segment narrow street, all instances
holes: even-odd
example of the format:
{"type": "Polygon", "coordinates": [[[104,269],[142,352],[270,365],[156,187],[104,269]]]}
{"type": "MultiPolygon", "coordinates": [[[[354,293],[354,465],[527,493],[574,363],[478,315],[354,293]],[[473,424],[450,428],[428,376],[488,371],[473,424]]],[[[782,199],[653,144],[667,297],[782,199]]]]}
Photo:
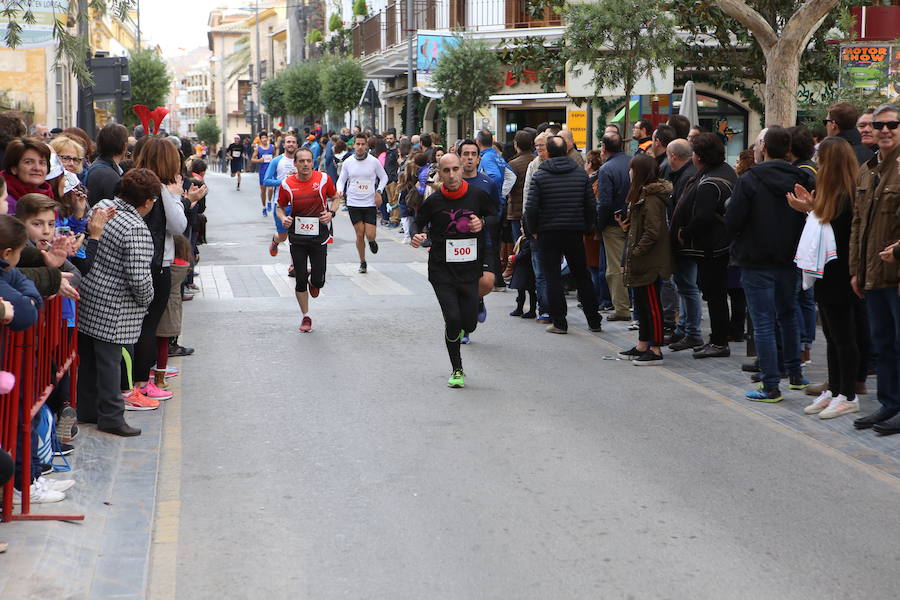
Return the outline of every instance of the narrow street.
{"type": "MultiPolygon", "coordinates": [[[[736,374],[744,347],[735,345],[731,359],[692,360],[686,353],[668,354],[664,368],[642,369],[610,358],[634,335],[621,323],[606,324],[603,334],[588,334],[581,315],[573,315],[569,336],[551,336],[535,323],[507,316],[514,305],[513,294],[492,294],[487,300],[489,316],[463,351],[468,387],[454,391],[444,385],[449,372],[438,306],[427,280],[424,254],[401,244],[399,234],[379,228],[381,252],[369,258],[369,275],[359,275],[349,219],[339,212],[329,259],[327,284],[312,306],[314,332],[301,335],[285,244],[275,260],[266,252],[273,221],[261,217],[254,175],[245,177],[240,193],[223,175],[209,175],[209,237],[200,262],[202,293],[186,306],[183,344],[197,348],[194,356],[182,360],[176,399],[166,404],[149,591],[152,598],[800,598],[897,597],[900,523],[887,508],[900,502],[898,440],[852,430],[849,418],[829,423],[801,415],[807,397],[793,391],[780,406],[748,407],[738,397],[747,380],[736,374]]],[[[822,376],[825,356],[817,356],[811,373],[822,376]]]]}

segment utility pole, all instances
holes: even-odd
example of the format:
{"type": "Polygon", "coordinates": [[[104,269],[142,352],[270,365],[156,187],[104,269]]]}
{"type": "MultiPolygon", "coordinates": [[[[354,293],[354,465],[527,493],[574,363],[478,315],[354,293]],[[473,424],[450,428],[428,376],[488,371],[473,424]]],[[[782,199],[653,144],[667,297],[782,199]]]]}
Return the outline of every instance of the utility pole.
{"type": "Polygon", "coordinates": [[[407,11],[407,63],[408,61],[406,108],[407,115],[406,122],[406,134],[410,137],[415,134],[415,128],[416,112],[414,103],[415,101],[415,94],[413,89],[414,79],[415,58],[413,37],[415,33],[415,23],[413,11],[414,4],[413,0],[406,0],[407,11]]]}
{"type": "Polygon", "coordinates": [[[259,0],[255,1],[255,29],[256,43],[255,41],[256,53],[256,110],[255,121],[256,135],[262,128],[262,120],[260,108],[260,96],[261,76],[260,65],[261,67],[260,52],[259,14],[259,0]]]}
{"type": "Polygon", "coordinates": [[[137,24],[137,48],[139,51],[142,47],[141,28],[141,21],[140,0],[136,0],[137,24]]]}
{"type": "MultiPolygon", "coordinates": [[[[79,81],[78,90],[78,102],[77,123],[80,128],[86,131],[89,135],[93,136],[96,128],[95,115],[93,107],[93,101],[92,88],[85,85],[79,81]]],[[[90,25],[88,7],[88,0],[78,0],[78,21],[79,35],[88,49],[86,54],[83,58],[88,69],[90,69],[90,61],[91,55],[90,46],[90,25]]]]}

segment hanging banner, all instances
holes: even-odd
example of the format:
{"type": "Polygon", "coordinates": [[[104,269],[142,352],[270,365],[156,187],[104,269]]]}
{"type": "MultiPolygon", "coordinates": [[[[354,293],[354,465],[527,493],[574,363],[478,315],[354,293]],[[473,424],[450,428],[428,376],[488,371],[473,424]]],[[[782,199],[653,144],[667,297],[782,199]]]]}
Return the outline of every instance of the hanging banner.
{"type": "Polygon", "coordinates": [[[587,111],[579,109],[577,110],[569,110],[567,116],[567,128],[572,131],[573,138],[575,143],[578,148],[585,148],[587,137],[587,111]]]}
{"type": "Polygon", "coordinates": [[[869,90],[874,90],[883,86],[889,74],[889,70],[892,54],[890,45],[848,45],[841,47],[840,60],[840,75],[839,86],[869,90]]]}
{"type": "Polygon", "coordinates": [[[448,50],[458,45],[460,38],[454,35],[423,33],[419,32],[417,36],[416,45],[416,85],[421,93],[426,96],[438,98],[442,96],[431,86],[431,75],[439,63],[441,55],[448,50]]]}
{"type": "MultiPolygon", "coordinates": [[[[67,15],[67,4],[60,0],[26,0],[21,3],[25,10],[29,10],[34,17],[34,23],[26,23],[24,17],[24,10],[16,10],[10,15],[4,15],[0,21],[0,46],[7,47],[6,40],[10,22],[15,22],[22,28],[19,33],[20,41],[16,48],[37,48],[56,45],[56,41],[53,34],[55,25],[67,15]]],[[[0,2],[0,7],[6,9],[10,2],[0,2]]]]}

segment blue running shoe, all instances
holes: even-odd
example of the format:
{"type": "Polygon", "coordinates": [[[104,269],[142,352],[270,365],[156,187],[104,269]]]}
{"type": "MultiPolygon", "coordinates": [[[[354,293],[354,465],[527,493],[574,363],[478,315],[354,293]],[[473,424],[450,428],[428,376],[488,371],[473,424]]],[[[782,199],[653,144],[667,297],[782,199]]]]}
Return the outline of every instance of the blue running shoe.
{"type": "Polygon", "coordinates": [[[469,334],[465,332],[464,331],[460,341],[461,344],[468,344],[470,343],[469,334]]]}
{"type": "Polygon", "coordinates": [[[267,217],[267,213],[268,215],[266,208],[262,208],[262,215],[263,217],[267,217]]]}
{"type": "Polygon", "coordinates": [[[789,379],[789,388],[792,390],[802,390],[810,385],[810,381],[801,374],[797,374],[795,375],[791,375],[789,379]]]}
{"type": "Polygon", "coordinates": [[[550,323],[552,320],[548,314],[544,313],[541,313],[537,318],[537,322],[546,323],[550,323]]]}
{"type": "Polygon", "coordinates": [[[762,387],[759,388],[750,392],[746,393],[745,397],[749,400],[759,402],[772,403],[776,403],[783,400],[783,396],[778,389],[767,391],[762,387]]]}
{"type": "Polygon", "coordinates": [[[486,319],[487,313],[486,307],[483,300],[479,300],[479,309],[477,317],[479,323],[484,323],[486,319]]]}

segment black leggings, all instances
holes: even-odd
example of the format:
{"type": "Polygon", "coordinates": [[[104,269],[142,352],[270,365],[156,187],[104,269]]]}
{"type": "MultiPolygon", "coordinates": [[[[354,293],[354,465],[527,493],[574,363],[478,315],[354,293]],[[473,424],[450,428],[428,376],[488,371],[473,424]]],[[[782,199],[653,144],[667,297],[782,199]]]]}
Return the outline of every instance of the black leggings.
{"type": "Polygon", "coordinates": [[[14,470],[14,463],[10,455],[4,450],[0,448],[0,488],[13,476],[14,470]]]}
{"type": "Polygon", "coordinates": [[[295,292],[306,292],[309,284],[317,288],[322,288],[325,284],[327,257],[327,246],[316,244],[290,244],[290,250],[295,276],[295,292]],[[309,277],[304,276],[309,269],[309,277]]]}
{"type": "Polygon", "coordinates": [[[698,273],[698,284],[708,307],[711,329],[710,342],[715,345],[722,346],[728,345],[729,313],[726,286],[726,277],[729,257],[727,256],[697,259],[698,273]]]}
{"type": "Polygon", "coordinates": [[[652,346],[662,346],[664,334],[663,311],[658,289],[658,285],[655,281],[652,285],[632,287],[635,308],[639,324],[639,341],[648,343],[652,346]]]}
{"type": "Polygon", "coordinates": [[[859,370],[860,354],[857,341],[858,335],[854,311],[864,309],[860,303],[849,300],[848,302],[834,303],[818,303],[822,323],[827,345],[827,364],[829,389],[834,397],[842,393],[849,401],[854,399],[859,370]]]}
{"type": "Polygon", "coordinates": [[[166,309],[171,291],[171,273],[169,267],[164,267],[157,273],[153,273],[153,280],[154,296],[143,321],[140,336],[134,348],[133,381],[148,381],[150,370],[156,359],[157,349],[156,334],[159,323],[166,309]]]}
{"type": "Polygon", "coordinates": [[[474,331],[477,325],[477,321],[480,297],[478,279],[470,282],[444,283],[432,283],[436,295],[445,321],[445,339],[453,370],[462,369],[460,345],[463,332],[470,333],[474,331]]]}

